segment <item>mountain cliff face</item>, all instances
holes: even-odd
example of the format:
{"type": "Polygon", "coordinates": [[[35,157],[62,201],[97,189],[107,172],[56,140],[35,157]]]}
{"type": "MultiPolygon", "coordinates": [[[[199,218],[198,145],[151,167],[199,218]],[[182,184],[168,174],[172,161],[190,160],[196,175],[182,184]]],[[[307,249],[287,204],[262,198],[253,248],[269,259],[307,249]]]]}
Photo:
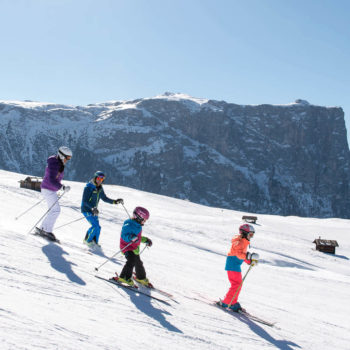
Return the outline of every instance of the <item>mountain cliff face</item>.
{"type": "Polygon", "coordinates": [[[78,107],[30,102],[0,102],[0,168],[38,176],[43,176],[47,156],[56,153],[58,146],[67,145],[73,150],[73,158],[65,172],[65,179],[88,181],[97,169],[107,172],[107,183],[117,184],[184,199],[203,204],[250,212],[305,216],[350,218],[350,156],[342,108],[328,108],[311,105],[302,100],[283,106],[269,105],[247,106],[217,101],[192,98],[186,95],[166,93],[160,96],[132,101],[114,102],[78,107]]]}

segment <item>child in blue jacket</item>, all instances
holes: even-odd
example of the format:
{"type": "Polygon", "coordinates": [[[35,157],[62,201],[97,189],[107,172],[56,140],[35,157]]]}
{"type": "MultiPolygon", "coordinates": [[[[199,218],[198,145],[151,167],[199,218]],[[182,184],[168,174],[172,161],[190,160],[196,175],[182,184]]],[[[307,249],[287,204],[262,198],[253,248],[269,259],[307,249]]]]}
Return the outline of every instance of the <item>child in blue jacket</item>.
{"type": "Polygon", "coordinates": [[[150,215],[147,209],[140,207],[136,207],[133,212],[133,217],[125,221],[122,228],[120,243],[121,250],[127,260],[119,276],[112,278],[115,280],[133,287],[134,285],[132,278],[133,269],[135,268],[136,276],[135,280],[141,284],[148,287],[152,287],[152,285],[146,277],[146,273],[142,262],[140,258],[140,253],[139,249],[141,243],[145,243],[148,247],[152,246],[152,240],[142,235],[142,227],[149,218],[150,215]]]}

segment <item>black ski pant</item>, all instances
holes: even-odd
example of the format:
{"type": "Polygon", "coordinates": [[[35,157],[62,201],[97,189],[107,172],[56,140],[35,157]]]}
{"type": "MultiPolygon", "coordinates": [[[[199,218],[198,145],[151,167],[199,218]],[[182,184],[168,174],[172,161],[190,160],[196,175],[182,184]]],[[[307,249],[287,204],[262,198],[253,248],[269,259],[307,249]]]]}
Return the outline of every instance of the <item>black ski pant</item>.
{"type": "Polygon", "coordinates": [[[139,255],[134,253],[133,251],[128,251],[124,254],[127,260],[120,274],[120,277],[127,280],[131,278],[134,267],[135,267],[136,277],[139,279],[145,279],[146,277],[146,273],[142,262],[139,255]]]}

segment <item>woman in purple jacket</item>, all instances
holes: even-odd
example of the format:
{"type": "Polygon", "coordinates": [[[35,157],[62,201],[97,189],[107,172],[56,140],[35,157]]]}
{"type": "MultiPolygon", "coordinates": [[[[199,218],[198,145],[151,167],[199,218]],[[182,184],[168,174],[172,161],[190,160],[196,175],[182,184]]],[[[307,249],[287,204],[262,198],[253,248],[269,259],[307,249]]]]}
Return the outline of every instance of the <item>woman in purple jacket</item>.
{"type": "Polygon", "coordinates": [[[65,186],[61,184],[64,174],[64,169],[67,162],[72,156],[72,151],[66,145],[59,148],[57,155],[50,156],[47,160],[47,164],[44,177],[41,186],[41,192],[47,203],[49,209],[48,213],[42,223],[40,228],[36,228],[36,233],[46,236],[52,240],[56,240],[56,238],[52,232],[55,223],[60,213],[60,206],[58,202],[59,197],[57,195],[58,190],[62,189],[66,192],[70,191],[70,186],[65,186]]]}

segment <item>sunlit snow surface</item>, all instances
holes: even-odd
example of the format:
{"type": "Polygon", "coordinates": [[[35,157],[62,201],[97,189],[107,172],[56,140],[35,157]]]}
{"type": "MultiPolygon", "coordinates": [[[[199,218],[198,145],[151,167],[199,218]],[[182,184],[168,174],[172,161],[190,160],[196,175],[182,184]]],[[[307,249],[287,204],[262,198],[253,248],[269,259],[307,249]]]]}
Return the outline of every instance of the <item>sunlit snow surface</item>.
{"type": "MultiPolygon", "coordinates": [[[[254,238],[250,250],[260,254],[261,263],[248,274],[239,301],[251,313],[278,324],[273,328],[229,314],[200,300],[204,297],[215,300],[224,297],[228,287],[224,265],[231,238],[237,231],[244,213],[202,206],[188,202],[117,186],[105,185],[105,191],[110,198],[123,198],[129,214],[137,204],[150,209],[151,217],[142,232],[153,240],[153,246],[141,254],[150,280],[157,286],[173,294],[178,303],[171,301],[169,306],[96,279],[94,269],[119,250],[119,238],[122,222],[129,217],[123,207],[100,203],[101,243],[105,256],[89,254],[82,242],[89,224],[83,219],[58,229],[54,232],[62,242],[61,246],[26,234],[47,209],[43,202],[17,220],[16,216],[42,199],[40,193],[19,188],[19,180],[27,176],[0,170],[0,286],[0,349],[9,349],[172,349],[350,349],[350,221],[339,219],[315,219],[259,215],[254,238]],[[340,246],[334,255],[317,252],[312,241],[319,237],[337,240],[340,246]]],[[[73,188],[61,200],[62,210],[56,227],[80,218],[80,204],[84,183],[64,182],[73,188]]],[[[116,259],[100,268],[99,275],[109,277],[121,269],[124,259],[117,254],[116,259]]],[[[243,274],[248,270],[245,264],[243,274]]]]}

